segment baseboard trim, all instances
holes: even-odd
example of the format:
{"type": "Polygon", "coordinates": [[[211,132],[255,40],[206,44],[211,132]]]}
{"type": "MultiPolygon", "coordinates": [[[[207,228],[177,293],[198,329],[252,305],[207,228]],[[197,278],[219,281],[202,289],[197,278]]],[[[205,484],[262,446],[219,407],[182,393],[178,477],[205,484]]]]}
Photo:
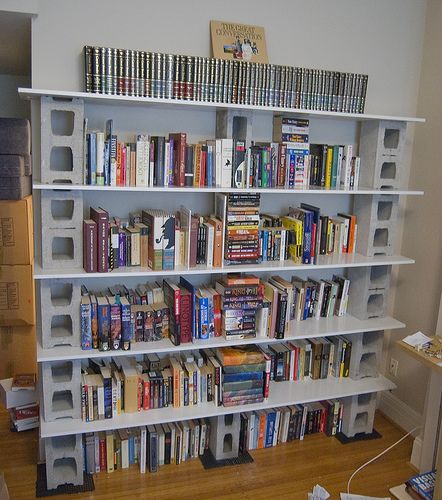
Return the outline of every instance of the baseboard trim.
{"type": "MultiPolygon", "coordinates": [[[[381,393],[378,409],[400,427],[407,432],[411,431],[414,428],[421,425],[422,421],[422,416],[392,393],[387,391],[381,393]]],[[[412,433],[414,437],[418,436],[420,432],[420,429],[412,433]]]]}

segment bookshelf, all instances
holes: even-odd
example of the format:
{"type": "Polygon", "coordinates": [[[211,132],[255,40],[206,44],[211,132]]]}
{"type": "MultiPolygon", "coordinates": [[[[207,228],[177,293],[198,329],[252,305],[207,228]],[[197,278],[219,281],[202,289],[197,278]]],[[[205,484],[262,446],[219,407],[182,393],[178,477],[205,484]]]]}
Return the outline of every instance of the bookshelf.
{"type": "MultiPolygon", "coordinates": [[[[334,398],[350,397],[393,389],[396,385],[381,375],[355,380],[351,378],[272,383],[269,397],[264,403],[241,406],[225,407],[211,403],[179,408],[163,408],[131,414],[123,413],[111,419],[84,422],[79,418],[65,418],[47,419],[42,411],[40,436],[46,439],[98,431],[230,414],[334,398]]],[[[262,199],[269,199],[277,211],[288,207],[288,200],[314,202],[331,211],[347,209],[358,198],[371,199],[366,212],[379,196],[422,195],[422,191],[403,188],[381,189],[365,186],[354,190],[313,188],[309,189],[263,189],[129,187],[108,187],[58,183],[45,185],[37,179],[33,186],[36,203],[44,193],[71,192],[81,194],[85,208],[102,203],[110,207],[118,202],[128,206],[124,210],[149,206],[168,207],[171,201],[174,207],[183,197],[195,207],[205,210],[212,206],[214,193],[245,192],[260,192],[262,199]]],[[[87,273],[81,268],[62,265],[49,269],[42,266],[39,242],[46,237],[42,224],[45,214],[40,214],[38,205],[35,211],[36,255],[34,277],[41,296],[43,287],[53,283],[84,284],[102,288],[121,282],[134,283],[135,278],[148,278],[191,276],[206,279],[230,272],[243,272],[260,274],[323,271],[329,273],[336,269],[361,270],[366,273],[364,279],[370,280],[370,270],[383,268],[388,283],[390,268],[394,265],[412,264],[414,259],[398,255],[382,254],[365,255],[361,253],[321,256],[316,265],[300,265],[290,261],[279,261],[211,268],[202,265],[189,269],[180,266],[172,271],[155,271],[139,267],[118,269],[108,273],[87,273]]],[[[153,353],[170,354],[192,349],[203,349],[234,345],[272,343],[326,336],[346,335],[402,328],[406,325],[395,319],[384,315],[360,319],[350,313],[345,316],[295,322],[288,336],[283,339],[256,338],[243,340],[218,338],[175,346],[168,340],[149,343],[134,343],[129,351],[85,351],[67,344],[44,349],[41,339],[43,329],[48,327],[44,321],[39,322],[40,339],[37,346],[37,358],[41,370],[42,394],[60,381],[59,393],[69,389],[71,380],[80,380],[79,374],[50,373],[53,363],[70,364],[72,370],[79,370],[79,363],[85,359],[131,356],[153,353]]],[[[123,107],[127,118],[133,110],[155,110],[156,114],[169,109],[173,114],[199,112],[210,113],[209,117],[221,110],[256,112],[261,118],[269,120],[275,114],[321,120],[321,132],[338,121],[350,124],[352,137],[358,138],[358,131],[363,123],[423,123],[423,118],[367,114],[358,114],[292,109],[285,108],[107,95],[51,90],[19,89],[20,97],[34,101],[37,107],[41,98],[55,98],[67,102],[74,100],[84,106],[85,114],[97,114],[101,119],[108,109],[123,107]]],[[[79,314],[79,297],[72,299],[71,310],[79,314]]],[[[69,413],[69,404],[62,400],[53,403],[69,413]]],[[[47,305],[40,298],[39,309],[41,319],[47,305]]],[[[365,300],[367,291],[357,289],[360,300],[365,300]]],[[[34,123],[34,139],[39,142],[40,131],[36,132],[34,123]]],[[[382,290],[386,302],[388,284],[382,290]]],[[[33,150],[39,150],[39,144],[34,143],[33,150]]],[[[191,119],[187,128],[193,128],[191,119]]]]}

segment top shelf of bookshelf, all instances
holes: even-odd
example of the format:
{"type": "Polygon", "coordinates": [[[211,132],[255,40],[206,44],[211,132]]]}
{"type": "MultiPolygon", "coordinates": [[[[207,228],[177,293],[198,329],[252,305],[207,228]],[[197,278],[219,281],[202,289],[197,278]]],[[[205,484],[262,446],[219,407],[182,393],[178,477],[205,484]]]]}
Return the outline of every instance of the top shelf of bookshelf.
{"type": "Polygon", "coordinates": [[[34,99],[44,96],[69,99],[75,98],[82,99],[87,103],[102,104],[145,105],[153,107],[168,107],[173,108],[205,110],[209,111],[230,109],[255,111],[279,114],[292,115],[296,115],[307,118],[325,118],[354,120],[358,121],[373,120],[382,120],[415,123],[425,123],[425,118],[413,117],[368,114],[333,112],[314,110],[310,110],[279,107],[250,105],[227,103],[206,102],[189,100],[181,100],[161,98],[141,97],[89,93],[70,91],[37,89],[19,88],[18,93],[22,99],[34,99]]]}

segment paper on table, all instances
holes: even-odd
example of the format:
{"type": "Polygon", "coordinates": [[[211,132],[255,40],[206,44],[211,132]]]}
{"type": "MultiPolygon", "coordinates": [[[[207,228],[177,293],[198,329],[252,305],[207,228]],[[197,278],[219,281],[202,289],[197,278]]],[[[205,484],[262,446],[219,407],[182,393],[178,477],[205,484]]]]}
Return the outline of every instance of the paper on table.
{"type": "Polygon", "coordinates": [[[378,497],[366,496],[354,494],[341,493],[340,496],[341,500],[391,500],[391,498],[389,497],[378,497]]]}
{"type": "Polygon", "coordinates": [[[308,500],[326,500],[326,499],[330,498],[330,494],[321,486],[317,484],[313,489],[312,493],[308,493],[308,500]]]}
{"type": "Polygon", "coordinates": [[[413,347],[415,347],[419,345],[427,344],[427,343],[431,342],[431,338],[422,333],[422,332],[419,331],[414,334],[408,336],[403,339],[403,343],[404,342],[413,347]]]}

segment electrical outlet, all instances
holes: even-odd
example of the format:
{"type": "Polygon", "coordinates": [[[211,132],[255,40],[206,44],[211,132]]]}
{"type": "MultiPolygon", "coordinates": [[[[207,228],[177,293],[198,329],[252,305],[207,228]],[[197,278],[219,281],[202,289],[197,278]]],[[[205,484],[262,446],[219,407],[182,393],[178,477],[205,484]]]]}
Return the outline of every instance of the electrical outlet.
{"type": "Polygon", "coordinates": [[[398,360],[391,358],[390,361],[390,365],[389,370],[390,374],[396,377],[397,376],[398,368],[398,360]]]}

